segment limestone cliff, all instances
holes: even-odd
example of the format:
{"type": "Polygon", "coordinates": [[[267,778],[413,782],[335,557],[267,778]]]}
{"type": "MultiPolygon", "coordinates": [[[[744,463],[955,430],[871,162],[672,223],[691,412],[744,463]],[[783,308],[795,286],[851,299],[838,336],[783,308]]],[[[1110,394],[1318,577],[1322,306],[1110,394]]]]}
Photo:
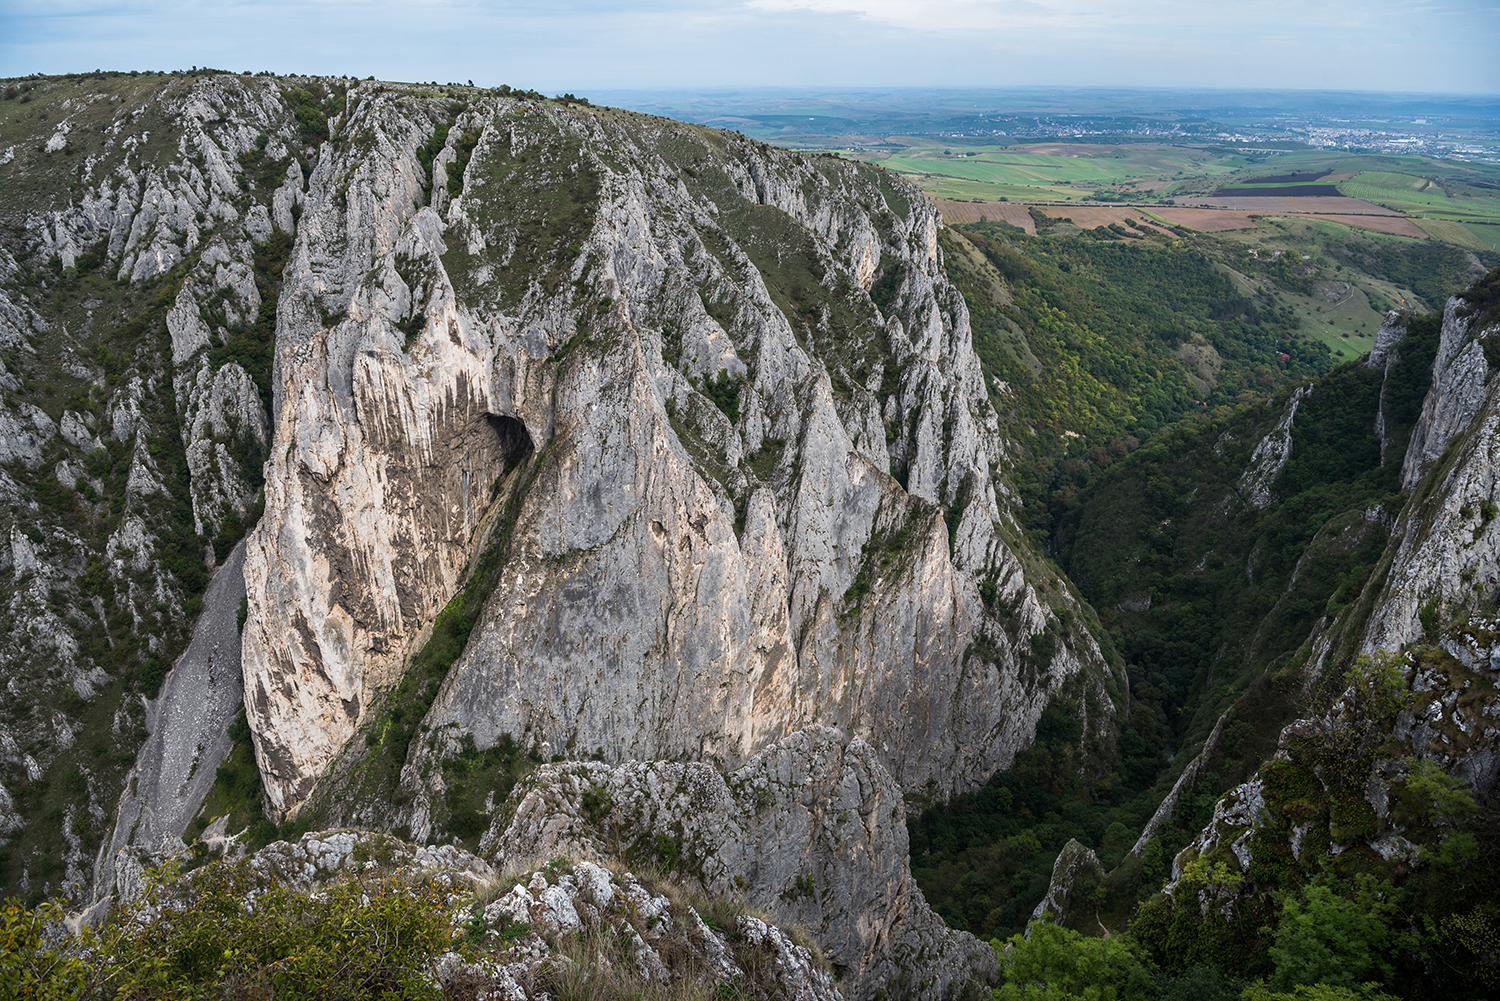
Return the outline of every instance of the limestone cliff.
{"type": "MultiPolygon", "coordinates": [[[[256,517],[260,467],[270,429],[255,361],[269,360],[275,289],[270,173],[305,155],[281,82],[258,78],[91,74],[73,78],[34,79],[6,87],[0,108],[0,478],[0,562],[6,568],[0,627],[0,827],[6,889],[87,900],[95,850],[109,842],[110,819],[132,759],[161,715],[149,702],[186,644],[209,576],[256,517]]],[[[184,751],[180,764],[210,779],[222,749],[213,721],[184,751]]],[[[237,663],[211,703],[237,703],[237,663]]],[[[185,789],[184,775],[163,780],[185,789]]]]}
{"type": "Polygon", "coordinates": [[[508,735],[544,757],[596,755],[610,761],[688,756],[734,768],[773,741],[811,724],[832,724],[866,740],[907,793],[940,793],[979,784],[1029,742],[1034,720],[1059,682],[1103,661],[1088,635],[1063,628],[1054,609],[1072,601],[1028,579],[991,477],[1005,447],[970,344],[965,305],[941,272],[934,213],[916,190],[867,166],[782,152],[736,136],[609,110],[471,94],[441,105],[406,87],[356,84],[310,177],[279,304],[275,436],[266,470],[266,515],[249,540],[244,667],[249,715],[271,804],[294,815],[343,751],[326,819],[401,824],[426,837],[443,791],[438,768],[468,734],[481,751],[508,735]],[[384,792],[362,797],[341,779],[390,748],[381,702],[489,539],[502,566],[457,662],[417,705],[423,735],[409,746],[395,810],[384,792]]]}
{"type": "Polygon", "coordinates": [[[1363,651],[1394,650],[1419,639],[1436,625],[1470,608],[1490,607],[1500,587],[1500,522],[1496,521],[1497,464],[1500,460],[1500,409],[1487,360],[1486,341],[1500,336],[1500,324],[1482,324],[1464,316],[1463,300],[1455,298],[1446,307],[1432,384],[1408,450],[1402,476],[1413,497],[1395,526],[1389,570],[1375,600],[1360,646],[1363,651]]]}
{"type": "Polygon", "coordinates": [[[900,791],[866,742],[820,726],[781,739],[728,776],[703,763],[636,763],[614,766],[593,762],[544,766],[522,789],[509,824],[494,823],[481,840],[481,851],[511,862],[565,855],[650,860],[684,876],[713,897],[746,898],[764,906],[777,921],[797,923],[811,931],[840,974],[849,997],[948,998],[975,988],[998,973],[991,948],[965,933],[951,932],[927,906],[909,871],[905,816],[900,791]]]}
{"type": "MultiPolygon", "coordinates": [[[[1031,742],[1037,715],[1064,683],[1085,694],[1091,734],[1109,728],[1115,684],[1074,597],[1015,524],[995,485],[1008,450],[973,349],[965,303],[943,274],[937,215],[915,188],[871,166],[777,150],[735,135],[622,112],[471,89],[205,73],[162,76],[97,75],[29,84],[0,115],[6,234],[0,242],[0,490],[7,502],[6,664],[13,666],[0,720],[0,838],[18,839],[15,886],[89,900],[90,861],[106,895],[135,870],[115,864],[184,834],[225,751],[235,695],[223,659],[240,650],[246,710],[271,812],[405,830],[425,842],[474,828],[497,861],[518,851],[547,791],[582,773],[618,792],[609,831],[677,837],[694,828],[701,886],[806,922],[863,998],[890,987],[934,998],[993,971],[987,948],[948,931],[924,903],[906,867],[905,807],[979,785],[1031,742]],[[547,766],[507,804],[507,772],[460,778],[453,761],[488,761],[506,747],[547,766]],[[648,777],[671,773],[703,790],[701,801],[658,800],[648,777]],[[233,637],[236,544],[246,531],[242,638],[233,637]]],[[[547,808],[588,820],[597,800],[559,798],[547,808]]]]}

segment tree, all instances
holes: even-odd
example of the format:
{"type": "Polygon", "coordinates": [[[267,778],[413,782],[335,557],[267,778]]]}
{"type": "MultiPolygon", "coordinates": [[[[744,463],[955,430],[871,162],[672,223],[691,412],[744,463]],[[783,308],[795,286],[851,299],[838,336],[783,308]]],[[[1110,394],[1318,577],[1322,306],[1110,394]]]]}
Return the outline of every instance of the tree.
{"type": "Polygon", "coordinates": [[[1011,937],[1000,957],[1007,983],[994,993],[995,1001],[1128,1001],[1157,997],[1155,979],[1128,942],[1117,937],[1091,938],[1049,922],[1038,922],[1029,927],[1030,940],[1018,935],[1011,937]]]}
{"type": "Polygon", "coordinates": [[[1291,896],[1285,903],[1269,955],[1275,967],[1271,986],[1285,992],[1301,985],[1318,984],[1349,988],[1373,981],[1385,981],[1393,971],[1384,957],[1392,933],[1387,918],[1394,908],[1372,878],[1362,877],[1354,900],[1347,900],[1321,884],[1307,887],[1304,901],[1291,896]]]}

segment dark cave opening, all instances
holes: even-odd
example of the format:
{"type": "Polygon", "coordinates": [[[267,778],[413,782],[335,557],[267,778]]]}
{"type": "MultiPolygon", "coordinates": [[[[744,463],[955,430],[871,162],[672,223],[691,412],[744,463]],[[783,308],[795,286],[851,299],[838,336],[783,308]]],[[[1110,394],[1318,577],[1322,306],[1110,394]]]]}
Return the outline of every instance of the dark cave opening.
{"type": "Polygon", "coordinates": [[[502,451],[505,457],[505,472],[510,472],[534,452],[535,446],[525,424],[521,419],[507,415],[489,413],[485,415],[488,424],[498,437],[502,451]]]}

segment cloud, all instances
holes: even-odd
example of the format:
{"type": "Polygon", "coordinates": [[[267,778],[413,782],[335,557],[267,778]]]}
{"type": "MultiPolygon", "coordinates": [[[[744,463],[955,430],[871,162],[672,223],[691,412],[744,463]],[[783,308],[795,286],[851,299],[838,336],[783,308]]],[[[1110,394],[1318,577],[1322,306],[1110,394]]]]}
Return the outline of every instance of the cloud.
{"type": "Polygon", "coordinates": [[[1173,0],[639,0],[173,0],[0,0],[0,75],[106,68],[175,68],[196,65],[425,80],[470,79],[557,91],[602,88],[753,86],[980,86],[1057,85],[1318,87],[1493,92],[1500,89],[1495,7],[1450,0],[1241,0],[1229,3],[1173,0]]]}
{"type": "Polygon", "coordinates": [[[1493,8],[1451,3],[1429,3],[1418,0],[1347,0],[1310,4],[1297,0],[1239,0],[1233,3],[1210,3],[1197,0],[938,0],[747,0],[748,7],[768,11],[804,11],[832,15],[851,15],[865,21],[906,30],[953,34],[975,31],[998,31],[1036,29],[1101,31],[1150,27],[1176,37],[1196,30],[1253,29],[1265,24],[1301,31],[1321,28],[1381,25],[1383,31],[1401,33],[1410,17],[1487,16],[1493,23],[1493,8]]]}

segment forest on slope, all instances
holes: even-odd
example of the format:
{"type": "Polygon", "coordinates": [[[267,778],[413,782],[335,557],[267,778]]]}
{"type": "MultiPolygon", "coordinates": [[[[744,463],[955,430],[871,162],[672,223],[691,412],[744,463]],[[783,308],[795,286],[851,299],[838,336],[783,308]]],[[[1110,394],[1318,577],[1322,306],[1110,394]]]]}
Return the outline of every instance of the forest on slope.
{"type": "MultiPolygon", "coordinates": [[[[1371,251],[1358,236],[1322,260],[1357,261],[1386,276],[1419,272],[1425,295],[1388,367],[1333,360],[1276,301],[1287,288],[1325,278],[1310,266],[1289,273],[1263,267],[1245,296],[1229,278],[1253,259],[1243,248],[1203,234],[1095,233],[1029,236],[1002,223],[950,226],[948,267],[970,302],[977,348],[1024,447],[1013,481],[1030,529],[1096,611],[1108,647],[1127,664],[1132,702],[1116,745],[1082,745],[1072,709],[1061,699],[1042,716],[1035,745],[978,793],[956,797],[909,820],[914,871],[934,907],[954,926],[1002,939],[1024,929],[1051,888],[1059,852],[1074,839],[1100,863],[1075,882],[1067,928],[1023,945],[1045,969],[1104,960],[1069,935],[1113,932],[1133,950],[1113,973],[1122,996],[1232,996],[1256,977],[1281,985],[1382,983],[1403,996],[1483,996],[1495,973],[1476,939],[1454,929],[1494,929],[1495,884],[1463,870],[1476,859],[1495,859],[1493,806],[1466,801],[1457,833],[1434,821],[1434,862],[1412,881],[1403,868],[1324,865],[1320,873],[1252,871],[1266,897],[1228,922],[1210,912],[1189,922],[1161,888],[1183,877],[1172,861],[1212,820],[1221,796],[1257,774],[1291,720],[1328,714],[1362,667],[1347,661],[1320,675],[1307,668],[1310,640],[1354,603],[1383,562],[1393,524],[1409,497],[1401,482],[1405,450],[1431,385],[1445,302],[1494,264],[1416,241],[1387,241],[1371,251]],[[1335,954],[1358,978],[1283,952],[1309,921],[1338,924],[1345,909],[1367,908],[1386,900],[1363,940],[1343,943],[1335,954]],[[1280,429],[1286,432],[1287,456],[1272,497],[1255,498],[1256,447],[1280,429]],[[1213,349],[1218,370],[1206,379],[1184,344],[1213,349]],[[1176,805],[1148,839],[1140,837],[1169,791],[1176,805]],[[1446,881],[1463,891],[1446,897],[1435,890],[1446,881]],[[1434,963],[1450,972],[1428,984],[1434,963]]],[[[1498,272],[1468,294],[1479,302],[1498,272]]]]}

